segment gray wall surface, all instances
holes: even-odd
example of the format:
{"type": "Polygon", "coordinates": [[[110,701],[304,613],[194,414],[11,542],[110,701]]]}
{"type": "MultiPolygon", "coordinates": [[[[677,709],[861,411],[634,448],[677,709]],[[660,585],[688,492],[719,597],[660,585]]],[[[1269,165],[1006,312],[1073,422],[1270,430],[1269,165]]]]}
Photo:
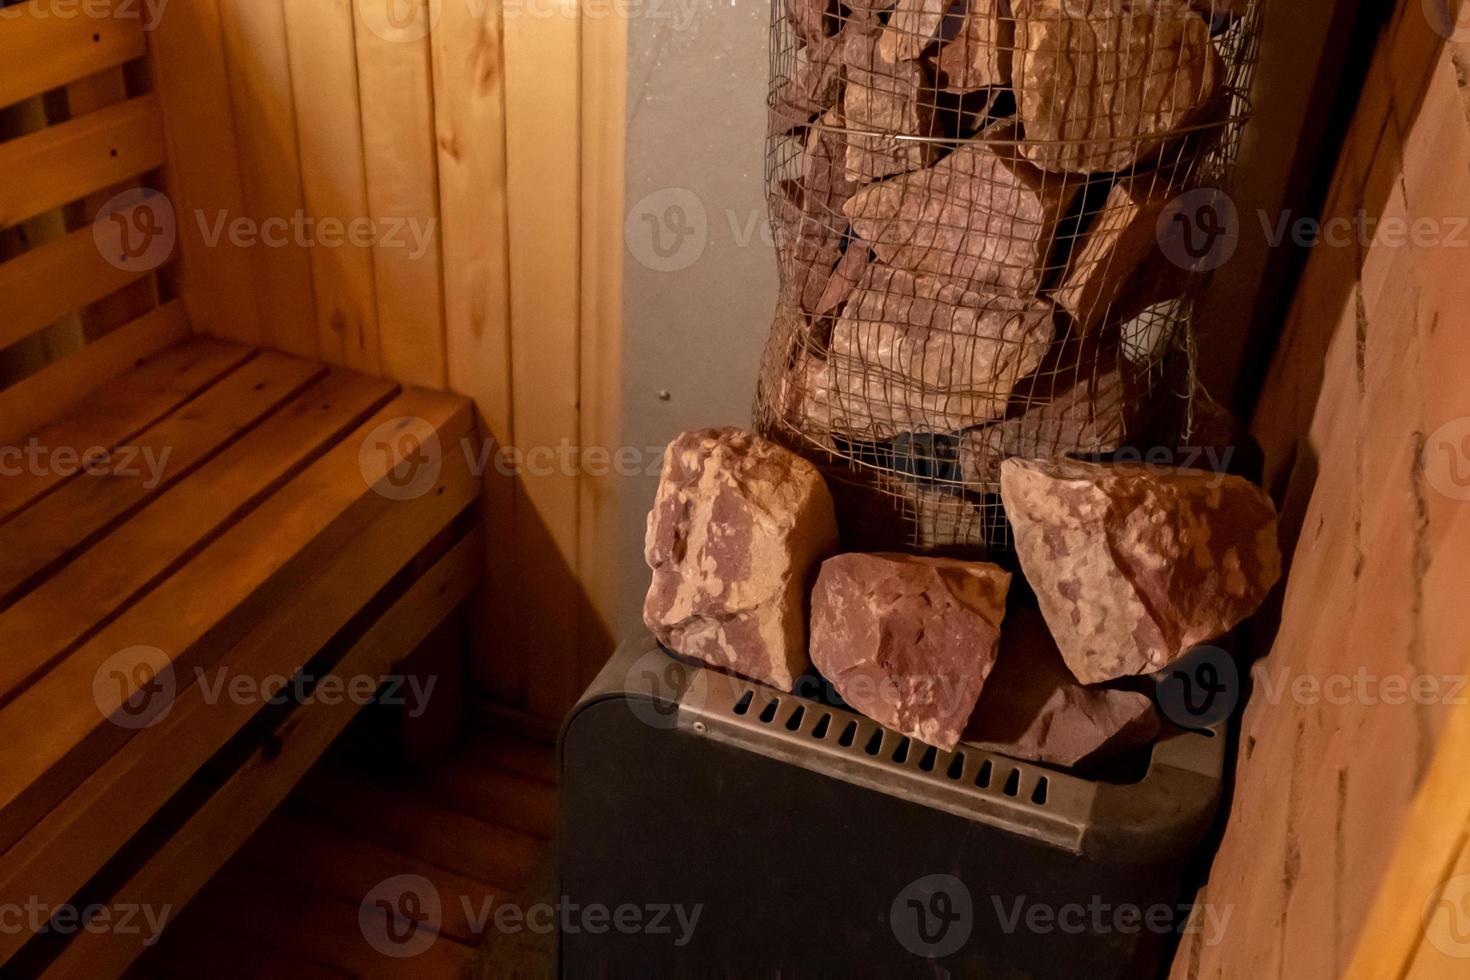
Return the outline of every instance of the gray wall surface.
{"type": "Polygon", "coordinates": [[[680,430],[708,426],[749,424],[759,357],[775,306],[778,280],[764,195],[764,153],[770,0],[652,0],[634,8],[629,24],[622,406],[621,445],[643,449],[647,463],[642,474],[621,481],[619,562],[626,569],[617,630],[620,636],[637,627],[648,578],[642,558],[644,522],[657,485],[657,454],[680,430]]]}

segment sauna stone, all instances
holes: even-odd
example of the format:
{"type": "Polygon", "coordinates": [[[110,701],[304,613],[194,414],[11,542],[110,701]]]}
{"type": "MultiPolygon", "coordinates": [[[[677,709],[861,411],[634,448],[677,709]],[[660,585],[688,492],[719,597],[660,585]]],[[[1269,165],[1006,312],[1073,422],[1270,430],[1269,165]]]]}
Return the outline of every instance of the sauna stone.
{"type": "Polygon", "coordinates": [[[995,661],[1010,575],[995,565],[951,559],[881,554],[843,554],[823,562],[812,599],[812,661],[850,706],[886,726],[940,748],[952,749],[958,742],[995,661]]]}
{"type": "Polygon", "coordinates": [[[1015,417],[963,432],[959,439],[958,459],[962,482],[975,489],[993,493],[999,481],[1001,461],[1012,456],[1044,456],[1113,452],[1123,444],[1127,434],[1130,401],[1121,372],[1115,367],[1094,374],[1076,368],[1076,376],[1056,386],[1050,397],[1038,398],[1015,417]]]}
{"type": "Polygon", "coordinates": [[[953,431],[1003,414],[1014,386],[1040,364],[1054,335],[1053,306],[1047,301],[980,294],[941,277],[915,275],[871,264],[847,303],[833,331],[830,354],[838,366],[833,378],[837,387],[848,398],[887,406],[887,414],[901,431],[953,431]]]}
{"type": "Polygon", "coordinates": [[[1002,632],[998,660],[984,688],[964,737],[964,742],[1011,757],[1067,767],[1093,763],[1152,742],[1161,727],[1150,696],[1137,691],[1080,685],[1068,670],[1038,611],[1022,608],[1010,614],[1002,632]]]}
{"type": "MultiPolygon", "coordinates": [[[[1059,224],[1075,197],[1080,182],[1044,173],[1016,155],[1014,147],[975,142],[963,145],[929,168],[859,189],[844,205],[856,233],[872,245],[878,257],[890,265],[914,272],[944,276],[1015,296],[1035,296],[1043,278],[1059,224]]],[[[994,134],[1005,139],[1015,130],[1005,127],[994,134]]]]}
{"type": "Polygon", "coordinates": [[[1110,189],[1100,213],[1096,215],[1072,257],[1054,296],[1059,306],[1073,317],[1075,336],[1086,337],[1095,333],[1108,321],[1137,306],[1149,305],[1161,296],[1145,301],[1120,302],[1120,298],[1145,260],[1158,252],[1158,221],[1175,195],[1169,184],[1149,178],[1120,179],[1110,189]]]}
{"type": "Polygon", "coordinates": [[[816,118],[837,107],[841,89],[841,43],[839,39],[827,39],[820,43],[806,46],[796,52],[790,76],[778,89],[771,111],[771,133],[784,134],[808,125],[816,118]]]}
{"type": "Polygon", "coordinates": [[[1154,152],[1171,132],[1195,121],[1219,94],[1225,67],[1209,36],[1209,25],[1183,0],[1014,0],[1016,50],[1013,80],[1027,143],[1025,154],[1043,169],[1085,173],[1121,171],[1154,152]]]}
{"type": "Polygon", "coordinates": [[[960,28],[940,47],[937,59],[938,81],[941,88],[947,91],[961,93],[988,87],[1009,85],[1011,80],[1012,48],[1014,44],[1014,22],[1000,13],[1001,0],[971,0],[963,5],[964,13],[960,28]]]}
{"type": "Polygon", "coordinates": [[[846,79],[842,95],[843,117],[849,131],[846,155],[846,169],[849,180],[864,182],[924,167],[938,157],[940,146],[928,142],[893,139],[889,134],[931,137],[943,135],[934,107],[934,88],[925,66],[913,60],[890,64],[883,62],[877,50],[880,41],[871,35],[854,33],[845,41],[846,79]]]}
{"type": "Polygon", "coordinates": [[[1096,464],[1063,459],[1051,461],[1011,458],[1001,465],[1001,496],[1014,532],[1017,556],[1068,668],[1079,681],[1089,684],[1162,669],[1199,644],[1221,636],[1255,611],[1282,573],[1273,505],[1260,488],[1238,477],[1195,470],[1135,464],[1096,464]]]}
{"type": "Polygon", "coordinates": [[[784,237],[782,255],[785,262],[785,282],[803,310],[810,312],[816,308],[839,259],[848,224],[842,209],[855,187],[845,176],[843,164],[845,141],[834,116],[827,114],[806,134],[801,180],[783,186],[777,209],[777,219],[784,237]]]}
{"type": "Polygon", "coordinates": [[[917,59],[937,38],[952,0],[898,0],[879,38],[878,51],[881,60],[891,65],[901,61],[917,59]]]}
{"type": "Polygon", "coordinates": [[[685,432],[666,449],[659,488],[647,524],[645,556],[653,577],[644,605],[644,621],[662,644],[679,653],[789,691],[807,667],[806,595],[819,560],[836,549],[838,536],[832,498],[815,467],[788,450],[742,430],[727,428],[685,432]]]}

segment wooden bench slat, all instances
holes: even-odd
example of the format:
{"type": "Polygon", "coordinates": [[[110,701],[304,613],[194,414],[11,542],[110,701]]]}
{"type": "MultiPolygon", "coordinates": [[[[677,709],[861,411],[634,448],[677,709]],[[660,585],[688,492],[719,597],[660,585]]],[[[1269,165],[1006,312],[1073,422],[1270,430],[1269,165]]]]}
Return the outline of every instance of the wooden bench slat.
{"type": "Polygon", "coordinates": [[[47,128],[0,145],[0,172],[7,176],[0,184],[0,230],[162,166],[165,161],[163,118],[157,96],[150,94],[131,99],[47,128]]]}
{"type": "MultiPolygon", "coordinates": [[[[69,17],[57,16],[56,5],[48,0],[35,0],[0,11],[0,84],[0,108],[142,56],[146,52],[141,7],[135,0],[107,0],[110,17],[83,16],[79,10],[69,17]]],[[[87,5],[89,12],[102,9],[95,3],[87,5]]]]}
{"type": "MultiPolygon", "coordinates": [[[[0,857],[0,894],[35,894],[54,904],[67,900],[258,711],[259,706],[223,698],[207,699],[205,689],[195,682],[179,691],[169,711],[152,726],[138,732],[0,857]]],[[[258,679],[291,674],[327,642],[418,553],[429,536],[472,502],[477,488],[465,461],[450,457],[439,485],[446,491],[395,504],[286,594],[265,620],[219,660],[231,675],[258,679]]],[[[0,964],[18,950],[26,937],[0,933],[0,964]]],[[[478,568],[467,573],[478,582],[478,568]]]]}
{"type": "Polygon", "coordinates": [[[188,334],[188,325],[181,301],[174,300],[153,310],[0,392],[0,445],[9,445],[76,411],[92,393],[148,358],[184,340],[188,334]]]}
{"type": "Polygon", "coordinates": [[[13,344],[48,326],[67,314],[83,308],[153,274],[153,269],[126,268],[108,261],[98,248],[92,227],[88,226],[33,249],[0,265],[0,349],[13,344]]]}
{"type": "MultiPolygon", "coordinates": [[[[138,434],[256,355],[253,349],[209,339],[197,339],[141,360],[136,367],[121,374],[113,383],[82,394],[76,406],[61,419],[0,447],[0,454],[13,466],[13,452],[32,441],[54,453],[63,448],[75,454],[94,446],[112,449],[138,434]]],[[[5,520],[68,480],[66,472],[52,468],[32,471],[23,466],[18,474],[9,469],[0,480],[0,522],[5,520]]],[[[86,354],[86,348],[67,361],[86,354]]]]}
{"type": "MultiPolygon", "coordinates": [[[[43,579],[61,564],[216,455],[326,373],[325,366],[266,351],[119,448],[113,456],[116,470],[97,475],[78,473],[42,499],[0,525],[0,609],[43,579]]],[[[0,705],[14,693],[0,685],[0,705]]]]}
{"type": "MultiPolygon", "coordinates": [[[[4,702],[80,642],[100,628],[322,452],[340,440],[392,397],[397,387],[390,382],[336,370],[302,392],[265,421],[57,571],[55,575],[0,614],[0,636],[6,637],[12,655],[0,660],[0,702],[4,702]]],[[[34,510],[39,512],[64,495],[56,494],[34,510]]],[[[0,570],[19,561],[0,555],[0,570]]],[[[0,526],[0,543],[7,529],[0,526]]]]}
{"type": "MultiPolygon", "coordinates": [[[[327,749],[358,711],[360,705],[346,699],[334,702],[314,701],[292,713],[276,730],[277,746],[256,751],[109,901],[115,906],[142,905],[182,907],[256,830],[327,749]]],[[[382,679],[469,595],[475,583],[482,543],[477,535],[468,536],[425,573],[351,647],[329,674],[346,681],[363,675],[382,679]]],[[[77,934],[49,972],[59,975],[96,976],[119,974],[142,950],[140,936],[111,932],[77,934]]]]}
{"type": "MultiPolygon", "coordinates": [[[[382,511],[414,502],[388,500],[395,484],[394,468],[405,471],[405,453],[421,454],[421,444],[404,438],[414,417],[444,449],[441,480],[460,479],[468,468],[448,464],[462,455],[459,443],[472,432],[473,422],[467,402],[415,389],[394,400],[347,439],[296,477],[103,631],[83,645],[0,712],[0,744],[6,744],[11,762],[0,770],[0,848],[7,848],[135,734],[118,723],[129,718],[123,700],[155,687],[151,677],[126,676],[124,686],[94,688],[100,673],[117,653],[142,645],[162,650],[180,690],[193,684],[196,668],[209,668],[256,623],[318,573],[328,557],[360,534],[382,511]],[[366,441],[392,426],[380,452],[361,452],[366,441]]],[[[450,492],[442,482],[429,494],[441,498],[450,492]]]]}

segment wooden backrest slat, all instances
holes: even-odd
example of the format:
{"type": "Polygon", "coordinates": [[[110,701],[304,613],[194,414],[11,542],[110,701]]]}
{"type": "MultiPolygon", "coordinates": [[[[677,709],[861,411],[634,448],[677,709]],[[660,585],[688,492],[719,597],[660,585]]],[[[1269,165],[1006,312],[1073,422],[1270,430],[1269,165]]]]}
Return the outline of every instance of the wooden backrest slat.
{"type": "Polygon", "coordinates": [[[105,297],[150,274],[149,269],[128,269],[105,259],[98,247],[91,227],[85,227],[0,265],[0,349],[24,339],[67,314],[105,297]]]}
{"type": "Polygon", "coordinates": [[[46,426],[69,415],[87,400],[92,392],[137,366],[140,361],[183,340],[188,334],[187,319],[181,301],[174,300],[105,335],[74,354],[50,364],[34,375],[0,391],[0,446],[17,443],[46,426]]]}
{"type": "Polygon", "coordinates": [[[118,0],[102,3],[97,0],[63,11],[49,0],[32,0],[0,11],[0,108],[142,56],[146,47],[142,16],[143,4],[118,0]],[[98,17],[89,13],[103,9],[110,15],[98,17]]]}
{"type": "Polygon", "coordinates": [[[151,94],[131,99],[0,145],[0,174],[7,175],[0,185],[0,230],[159,167],[165,162],[165,144],[162,114],[157,97],[151,94]]]}

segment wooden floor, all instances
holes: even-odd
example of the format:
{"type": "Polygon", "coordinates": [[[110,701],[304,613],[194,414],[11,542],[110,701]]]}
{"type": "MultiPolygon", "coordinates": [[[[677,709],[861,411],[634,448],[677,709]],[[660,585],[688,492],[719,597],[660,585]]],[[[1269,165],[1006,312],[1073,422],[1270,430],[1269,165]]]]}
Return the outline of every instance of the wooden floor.
{"type": "Polygon", "coordinates": [[[496,963],[481,949],[499,903],[526,899],[536,887],[549,888],[549,843],[554,826],[555,792],[552,748],[516,735],[482,729],[464,734],[443,760],[419,775],[385,775],[349,750],[330,755],[164,933],[164,938],[133,967],[132,977],[451,977],[551,975],[544,942],[519,943],[514,964],[496,963]],[[438,915],[418,898],[426,878],[439,898],[438,915]],[[405,917],[391,924],[385,907],[402,909],[405,917]]]}

